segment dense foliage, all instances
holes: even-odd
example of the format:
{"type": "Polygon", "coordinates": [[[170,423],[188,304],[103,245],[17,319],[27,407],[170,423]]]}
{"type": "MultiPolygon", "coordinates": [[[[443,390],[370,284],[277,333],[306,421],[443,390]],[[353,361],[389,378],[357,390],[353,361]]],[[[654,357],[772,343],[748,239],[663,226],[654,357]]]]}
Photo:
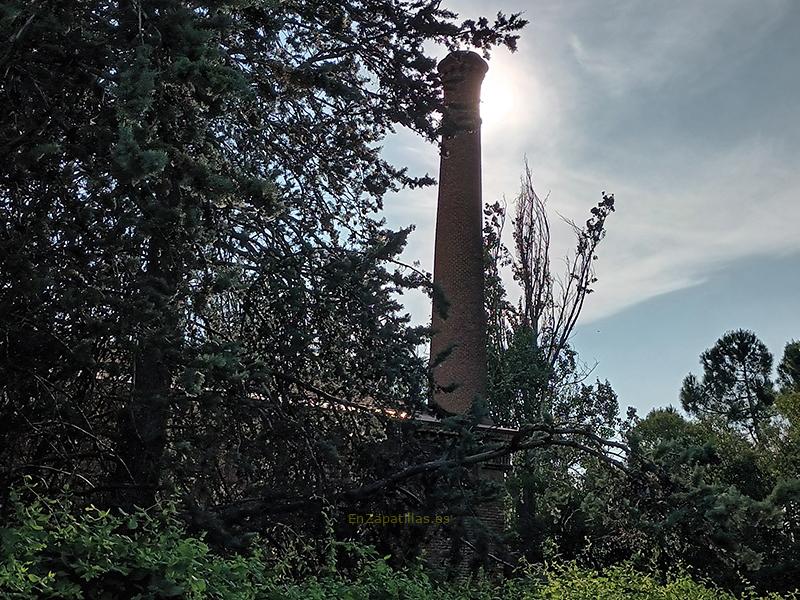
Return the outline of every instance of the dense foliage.
{"type": "Polygon", "coordinates": [[[499,204],[487,205],[485,230],[487,306],[491,326],[489,339],[491,412],[498,422],[524,428],[538,427],[566,433],[548,445],[516,454],[507,484],[512,530],[506,545],[535,564],[556,557],[602,568],[628,561],[667,572],[672,565],[686,563],[724,587],[740,588],[742,575],[762,590],[793,590],[800,579],[800,459],[798,452],[799,343],[788,342],[777,370],[779,389],[773,384],[773,356],[752,331],[728,331],[700,357],[702,376],[687,375],[679,395],[685,415],[671,407],[655,410],[642,419],[632,411],[621,417],[617,396],[608,381],[588,382],[591,370],[582,365],[568,343],[574,321],[596,280],[592,267],[605,232],[605,221],[614,208],[613,197],[605,195],[583,228],[571,223],[578,239],[575,252],[567,261],[567,271],[560,279],[550,272],[549,248],[550,230],[546,200],[536,195],[530,170],[526,166],[511,225],[513,252],[504,247],[502,236],[506,221],[505,208],[499,204]],[[519,303],[509,302],[502,278],[502,269],[510,268],[519,287],[519,303]]]}
{"type": "Polygon", "coordinates": [[[437,3],[400,0],[314,2],[144,0],[133,3],[82,0],[70,3],[9,1],[0,3],[0,37],[7,41],[1,60],[0,173],[0,488],[5,489],[28,473],[54,486],[70,483],[76,491],[105,506],[150,506],[164,489],[179,493],[198,526],[216,530],[217,541],[240,546],[244,532],[258,530],[279,515],[337,499],[404,462],[382,460],[371,448],[386,437],[378,415],[352,405],[413,411],[426,404],[426,364],[416,351],[427,332],[410,326],[397,297],[403,289],[428,285],[427,277],[396,263],[410,230],[387,230],[378,213],[387,190],[432,183],[389,164],[380,156],[380,140],[402,125],[433,141],[442,107],[435,60],[424,49],[429,41],[451,48],[468,44],[486,52],[499,44],[513,48],[523,21],[516,16],[460,21],[437,3]]]}
{"type": "MultiPolygon", "coordinates": [[[[329,598],[361,600],[395,598],[443,600],[555,599],[586,600],[622,598],[640,598],[672,600],[735,599],[732,595],[677,571],[664,579],[632,569],[628,564],[599,572],[569,564],[521,568],[518,577],[499,583],[481,577],[457,584],[436,582],[416,565],[400,570],[389,567],[384,559],[368,548],[328,539],[330,560],[319,575],[298,577],[291,572],[304,556],[285,546],[279,554],[256,542],[248,555],[224,556],[214,553],[202,539],[188,535],[167,505],[123,515],[88,507],[76,518],[61,501],[40,498],[32,504],[16,505],[16,516],[0,533],[0,593],[8,599],[71,598],[156,598],[247,600],[329,598]],[[360,557],[346,569],[340,569],[338,556],[346,554],[360,557]]],[[[748,593],[745,597],[754,600],[762,596],[748,593]]]]}
{"type": "Polygon", "coordinates": [[[514,511],[515,536],[511,543],[532,562],[550,558],[573,559],[595,567],[606,567],[628,560],[641,567],[648,565],[664,572],[677,563],[688,565],[725,588],[741,590],[742,576],[760,590],[794,591],[800,578],[800,446],[798,442],[798,393],[789,391],[780,394],[760,418],[758,438],[752,434],[755,428],[743,428],[738,412],[722,411],[731,418],[709,415],[691,419],[671,407],[655,410],[642,419],[631,412],[626,420],[616,422],[618,434],[630,450],[622,468],[609,468],[608,462],[584,453],[558,447],[529,454],[515,463],[509,489],[518,501],[514,511]]]}

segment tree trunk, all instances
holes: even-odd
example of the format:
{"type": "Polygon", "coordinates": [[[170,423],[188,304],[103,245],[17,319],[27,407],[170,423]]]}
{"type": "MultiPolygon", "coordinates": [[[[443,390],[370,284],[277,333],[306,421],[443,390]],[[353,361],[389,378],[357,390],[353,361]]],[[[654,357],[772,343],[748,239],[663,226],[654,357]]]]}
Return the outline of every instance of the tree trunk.
{"type": "Polygon", "coordinates": [[[137,345],[134,361],[134,372],[130,400],[120,413],[118,419],[117,443],[119,462],[112,478],[112,504],[130,511],[134,506],[147,507],[154,504],[162,470],[163,455],[166,444],[173,373],[170,358],[180,337],[177,325],[178,318],[171,300],[175,293],[176,279],[171,263],[168,240],[153,238],[148,254],[147,271],[140,285],[142,295],[151,297],[153,307],[149,322],[143,325],[143,333],[137,345]]]}

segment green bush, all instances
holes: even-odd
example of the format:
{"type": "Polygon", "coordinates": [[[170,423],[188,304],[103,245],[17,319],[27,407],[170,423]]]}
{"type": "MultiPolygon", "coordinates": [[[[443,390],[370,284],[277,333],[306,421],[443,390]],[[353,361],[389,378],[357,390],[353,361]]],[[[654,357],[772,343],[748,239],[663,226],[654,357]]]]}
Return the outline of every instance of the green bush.
{"type": "MultiPolygon", "coordinates": [[[[700,583],[684,573],[676,574],[661,582],[659,578],[638,571],[628,564],[619,565],[600,572],[579,567],[573,563],[549,567],[542,572],[542,584],[531,584],[536,579],[530,575],[519,585],[520,594],[516,596],[511,595],[505,596],[536,600],[618,600],[627,599],[656,600],[734,600],[738,598],[753,600],[760,598],[781,599],[780,595],[761,596],[751,592],[740,597],[717,589],[712,585],[700,583]]],[[[784,598],[795,598],[794,595],[784,598]]]]}
{"type": "Polygon", "coordinates": [[[213,555],[207,545],[200,539],[186,535],[171,506],[166,505],[157,511],[140,511],[133,515],[115,514],[89,506],[76,515],[64,502],[39,497],[27,506],[16,502],[14,519],[11,525],[0,530],[2,561],[0,565],[0,590],[5,598],[203,598],[256,598],[254,585],[259,584],[258,551],[247,557],[225,558],[213,555]]]}
{"type": "MultiPolygon", "coordinates": [[[[93,599],[152,598],[294,600],[332,599],[355,600],[403,599],[416,600],[498,600],[502,599],[543,600],[648,599],[678,600],[735,599],[730,595],[698,582],[683,574],[662,582],[625,564],[599,573],[570,564],[522,569],[520,577],[501,581],[480,578],[455,584],[439,584],[431,579],[420,565],[406,570],[393,569],[371,549],[342,543],[343,550],[360,555],[360,567],[345,575],[336,572],[334,564],[317,576],[307,576],[299,580],[289,578],[279,559],[267,558],[256,541],[248,555],[219,556],[201,538],[188,535],[170,504],[131,515],[101,510],[92,506],[76,511],[67,501],[40,497],[29,503],[16,502],[11,520],[0,532],[0,597],[9,599],[56,598],[93,599]]],[[[752,593],[744,598],[753,599],[759,597],[752,593]]]]}

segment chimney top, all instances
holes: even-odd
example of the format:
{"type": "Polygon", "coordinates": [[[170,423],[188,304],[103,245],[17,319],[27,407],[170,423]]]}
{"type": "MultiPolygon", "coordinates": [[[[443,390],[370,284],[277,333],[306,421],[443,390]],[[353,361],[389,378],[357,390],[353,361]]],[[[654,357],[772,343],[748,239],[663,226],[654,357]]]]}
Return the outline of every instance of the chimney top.
{"type": "Polygon", "coordinates": [[[489,68],[487,62],[476,53],[472,51],[453,51],[446,56],[438,65],[438,70],[443,79],[449,79],[455,77],[462,77],[473,73],[482,79],[489,68]]]}

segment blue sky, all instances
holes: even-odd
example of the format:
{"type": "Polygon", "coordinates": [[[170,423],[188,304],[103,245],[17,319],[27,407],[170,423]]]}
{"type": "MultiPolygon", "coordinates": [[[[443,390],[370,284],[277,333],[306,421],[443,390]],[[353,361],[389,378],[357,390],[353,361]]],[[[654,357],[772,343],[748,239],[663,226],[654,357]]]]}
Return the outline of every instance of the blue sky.
{"type": "MultiPolygon", "coordinates": [[[[581,223],[604,190],[615,193],[618,210],[610,219],[597,266],[598,281],[572,343],[587,363],[596,363],[595,376],[611,380],[623,408],[632,404],[643,414],[651,407],[675,403],[683,376],[698,367],[698,355],[728,329],[752,328],[779,358],[786,341],[800,338],[800,114],[800,3],[793,0],[708,0],[653,3],[586,0],[531,2],[505,0],[489,7],[465,0],[452,0],[444,4],[465,18],[496,11],[521,12],[532,22],[524,29],[517,54],[495,51],[483,89],[483,201],[507,198],[510,204],[518,190],[524,155],[528,157],[539,196],[549,193],[554,227],[552,257],[562,257],[574,243],[567,228],[559,224],[556,212],[581,223]]],[[[400,192],[386,200],[386,216],[392,225],[416,224],[405,258],[432,269],[436,189],[400,192]]],[[[420,173],[438,174],[438,150],[401,131],[384,144],[387,157],[420,173]]],[[[405,304],[418,322],[427,322],[430,312],[426,298],[409,295],[405,304]]]]}

